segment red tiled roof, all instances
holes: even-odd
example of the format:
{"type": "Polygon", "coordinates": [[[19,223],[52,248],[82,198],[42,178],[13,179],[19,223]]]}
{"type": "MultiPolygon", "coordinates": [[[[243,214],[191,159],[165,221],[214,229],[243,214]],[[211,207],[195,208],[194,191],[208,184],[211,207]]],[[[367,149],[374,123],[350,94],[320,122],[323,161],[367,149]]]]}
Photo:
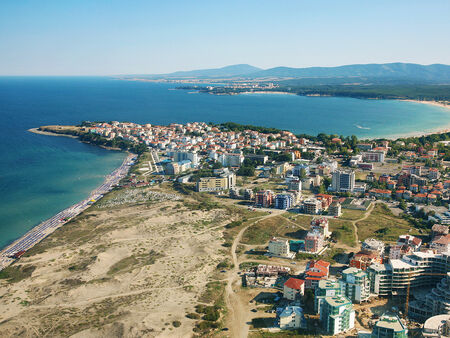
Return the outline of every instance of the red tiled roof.
{"type": "Polygon", "coordinates": [[[317,264],[325,267],[329,267],[330,265],[330,263],[323,260],[319,260],[315,263],[317,264]]]}
{"type": "Polygon", "coordinates": [[[292,289],[299,290],[300,290],[303,284],[304,284],[304,280],[302,280],[294,278],[289,278],[284,284],[284,286],[286,286],[292,289]]]}
{"type": "Polygon", "coordinates": [[[319,272],[311,271],[307,271],[306,274],[307,276],[324,277],[326,276],[326,272],[324,271],[319,272]]]}

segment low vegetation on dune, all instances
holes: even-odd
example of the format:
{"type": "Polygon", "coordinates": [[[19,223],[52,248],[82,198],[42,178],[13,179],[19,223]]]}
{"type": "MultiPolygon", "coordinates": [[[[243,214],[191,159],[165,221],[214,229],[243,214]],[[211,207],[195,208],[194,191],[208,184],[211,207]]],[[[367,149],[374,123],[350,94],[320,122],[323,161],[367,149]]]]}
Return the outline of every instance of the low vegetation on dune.
{"type": "Polygon", "coordinates": [[[393,242],[397,240],[398,236],[407,233],[414,235],[418,235],[419,233],[412,223],[405,219],[394,215],[385,204],[380,203],[376,205],[368,218],[356,223],[358,230],[359,239],[362,241],[367,238],[374,237],[380,240],[388,242],[393,242]]]}

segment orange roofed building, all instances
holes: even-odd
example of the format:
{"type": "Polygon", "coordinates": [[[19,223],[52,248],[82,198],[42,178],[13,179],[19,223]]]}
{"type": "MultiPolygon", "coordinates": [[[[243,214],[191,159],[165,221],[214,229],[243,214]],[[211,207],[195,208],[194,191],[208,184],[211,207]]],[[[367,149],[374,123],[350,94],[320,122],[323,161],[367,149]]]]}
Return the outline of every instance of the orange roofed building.
{"type": "Polygon", "coordinates": [[[320,280],[328,278],[329,272],[330,263],[322,260],[316,260],[318,261],[311,260],[307,265],[305,273],[305,288],[315,289],[318,284],[320,280]]]}

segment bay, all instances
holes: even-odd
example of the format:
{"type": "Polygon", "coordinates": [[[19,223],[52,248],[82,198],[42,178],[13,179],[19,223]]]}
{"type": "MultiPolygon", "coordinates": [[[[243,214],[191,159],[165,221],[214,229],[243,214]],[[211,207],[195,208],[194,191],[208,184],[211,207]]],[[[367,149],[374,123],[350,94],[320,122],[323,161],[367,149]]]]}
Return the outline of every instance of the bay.
{"type": "Polygon", "coordinates": [[[259,94],[224,96],[218,96],[173,89],[177,85],[132,81],[125,81],[104,77],[0,77],[0,247],[4,246],[20,236],[35,225],[68,206],[84,198],[103,181],[104,176],[120,165],[125,156],[122,152],[109,151],[68,138],[31,134],[27,129],[50,124],[77,124],[84,120],[95,121],[109,121],[114,120],[156,124],[183,123],[196,121],[213,122],[233,122],[273,127],[290,130],[296,133],[316,134],[322,132],[343,135],[356,135],[361,138],[399,135],[442,128],[449,124],[449,111],[444,108],[417,103],[386,100],[363,100],[348,98],[320,97],[302,97],[294,95],[259,94]]]}

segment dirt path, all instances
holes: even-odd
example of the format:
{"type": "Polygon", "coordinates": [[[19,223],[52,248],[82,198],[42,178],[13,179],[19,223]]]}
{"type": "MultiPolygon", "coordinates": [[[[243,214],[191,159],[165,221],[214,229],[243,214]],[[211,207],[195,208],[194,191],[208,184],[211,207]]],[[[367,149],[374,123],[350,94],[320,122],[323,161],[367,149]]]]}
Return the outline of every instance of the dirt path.
{"type": "Polygon", "coordinates": [[[238,282],[241,277],[238,275],[239,269],[239,263],[236,251],[237,245],[240,243],[242,236],[247,229],[264,219],[275,216],[272,214],[260,218],[251,224],[241,229],[234,240],[231,249],[231,254],[234,267],[230,272],[230,276],[226,288],[226,299],[227,307],[230,312],[229,321],[230,337],[238,337],[247,338],[249,327],[248,323],[250,316],[249,310],[245,304],[243,304],[242,300],[232,287],[238,282]]]}
{"type": "Polygon", "coordinates": [[[358,232],[358,229],[356,223],[357,223],[366,219],[369,217],[375,206],[375,203],[372,203],[368,210],[365,212],[364,216],[359,219],[352,221],[351,222],[354,228],[355,235],[355,239],[357,246],[359,242],[358,232]]]}

